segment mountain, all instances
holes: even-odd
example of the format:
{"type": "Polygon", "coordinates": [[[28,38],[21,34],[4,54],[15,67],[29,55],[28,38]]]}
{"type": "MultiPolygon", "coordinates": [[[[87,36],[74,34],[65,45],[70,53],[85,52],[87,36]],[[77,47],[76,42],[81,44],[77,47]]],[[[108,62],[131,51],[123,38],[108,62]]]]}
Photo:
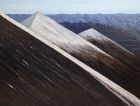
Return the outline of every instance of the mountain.
{"type": "Polygon", "coordinates": [[[88,41],[95,45],[99,48],[103,50],[103,51],[107,53],[113,57],[117,58],[118,59],[122,62],[127,66],[138,67],[140,68],[139,66],[139,62],[140,62],[135,55],[130,52],[115,42],[105,36],[99,32],[92,28],[90,29],[89,29],[83,32],[79,33],[80,36],[84,38],[88,41]]]}
{"type": "Polygon", "coordinates": [[[140,14],[81,14],[83,15],[78,14],[68,15],[63,14],[59,15],[50,15],[50,17],[54,19],[58,22],[65,26],[67,28],[77,33],[83,32],[84,30],[88,30],[89,28],[93,28],[102,33],[106,36],[119,44],[128,50],[132,52],[138,56],[140,56],[140,19],[140,14]]]}
{"type": "MultiPolygon", "coordinates": [[[[65,14],[58,14],[50,15],[52,14],[48,15],[48,16],[56,21],[67,28],[76,33],[79,33],[89,29],[89,28],[93,28],[95,29],[112,40],[116,42],[128,50],[140,57],[140,19],[140,14],[69,14],[71,15],[65,14]]],[[[9,16],[16,20],[20,22],[24,20],[30,16],[30,14],[20,14],[22,15],[16,14],[9,14],[9,16]]]]}
{"type": "Polygon", "coordinates": [[[23,26],[2,13],[0,13],[0,56],[0,71],[1,69],[0,76],[0,105],[3,106],[13,105],[14,106],[36,105],[38,106],[42,105],[53,106],[87,106],[91,105],[102,106],[121,106],[132,105],[136,106],[140,105],[140,100],[125,90],[106,78],[78,60],[73,57],[56,46],[44,39],[43,39],[38,35],[29,30],[23,26]]]}
{"type": "Polygon", "coordinates": [[[135,32],[136,28],[122,29],[121,27],[111,26],[105,24],[101,24],[92,22],[84,23],[83,22],[77,23],[73,23],[65,22],[60,24],[64,25],[63,26],[75,32],[75,33],[79,33],[89,29],[92,28],[96,29],[98,31],[107,37],[119,44],[125,48],[129,51],[133,53],[138,57],[140,57],[140,42],[137,36],[134,35],[140,35],[140,33],[137,33],[138,30],[136,31],[135,32]]]}
{"type": "MultiPolygon", "coordinates": [[[[140,97],[140,93],[139,92],[140,87],[139,80],[140,82],[139,75],[139,71],[140,73],[139,67],[136,67],[131,65],[129,66],[128,64],[126,65],[122,62],[106,53],[105,52],[94,45],[83,39],[83,38],[67,29],[54,21],[48,17],[40,13],[35,13],[30,17],[23,21],[22,24],[39,35],[44,39],[48,40],[59,47],[78,59],[85,63],[105,76],[113,81],[126,89],[134,94],[138,97],[140,97]]],[[[129,60],[129,63],[131,63],[131,60],[129,60]]]]}

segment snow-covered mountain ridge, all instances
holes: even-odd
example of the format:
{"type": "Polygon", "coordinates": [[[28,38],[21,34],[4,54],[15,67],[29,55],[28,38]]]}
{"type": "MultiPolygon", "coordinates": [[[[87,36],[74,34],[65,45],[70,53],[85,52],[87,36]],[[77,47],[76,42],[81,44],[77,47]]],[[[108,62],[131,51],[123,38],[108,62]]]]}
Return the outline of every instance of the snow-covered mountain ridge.
{"type": "MultiPolygon", "coordinates": [[[[116,58],[115,58],[102,50],[102,47],[101,49],[87,41],[83,38],[69,30],[53,20],[46,16],[40,13],[36,13],[34,14],[22,22],[22,24],[26,26],[28,28],[36,33],[41,37],[44,39],[49,41],[67,52],[81,61],[85,63],[94,69],[97,69],[97,71],[109,78],[115,82],[119,84],[128,90],[139,96],[138,90],[138,87],[140,86],[131,86],[136,84],[138,85],[137,81],[139,81],[138,77],[137,72],[139,72],[139,68],[135,67],[135,65],[127,65],[122,62],[116,58]],[[119,69],[119,74],[118,72],[119,69]],[[133,75],[132,73],[133,71],[133,75]]],[[[132,53],[130,56],[134,56],[132,53]]],[[[129,61],[130,63],[132,62],[130,61],[129,61]]]]}
{"type": "Polygon", "coordinates": [[[110,39],[99,32],[92,28],[90,29],[89,29],[78,34],[80,35],[80,36],[84,38],[88,41],[95,45],[99,48],[101,49],[112,56],[113,57],[114,57],[123,62],[124,62],[124,65],[125,63],[127,67],[128,64],[133,66],[134,67],[140,66],[137,63],[139,63],[137,60],[137,57],[133,56],[133,54],[118,44],[110,39]],[[136,64],[137,64],[137,66],[135,66],[136,64]]]}
{"type": "Polygon", "coordinates": [[[22,22],[23,26],[24,25],[38,34],[39,34],[44,38],[52,42],[57,45],[58,45],[62,48],[68,50],[66,51],[72,52],[77,50],[77,52],[79,47],[80,49],[80,46],[84,46],[87,45],[92,47],[98,51],[104,54],[109,55],[107,54],[95,46],[88,42],[84,39],[71,31],[57,23],[50,18],[42,14],[42,13],[37,12],[30,17],[22,22]],[[74,47],[78,46],[76,50],[74,47]],[[71,46],[71,45],[75,45],[76,46],[71,46]]]}
{"type": "MultiPolygon", "coordinates": [[[[139,99],[115,84],[92,69],[86,65],[65,52],[56,46],[44,39],[39,36],[8,17],[2,13],[0,19],[1,20],[0,29],[1,36],[0,39],[2,43],[1,48],[1,53],[0,55],[2,59],[0,62],[2,63],[1,67],[2,71],[0,74],[2,76],[1,87],[3,92],[1,92],[3,95],[1,95],[2,101],[8,98],[9,102],[1,101],[0,103],[3,105],[7,104],[7,105],[11,104],[18,105],[25,104],[23,105],[32,104],[37,104],[41,102],[43,104],[51,104],[58,103],[64,106],[64,104],[71,103],[79,104],[81,101],[77,103],[77,96],[75,99],[73,94],[74,94],[80,91],[82,87],[86,88],[87,86],[80,86],[78,91],[74,93],[76,87],[74,87],[77,83],[81,85],[81,81],[78,82],[78,78],[75,72],[77,72],[80,76],[81,79],[83,74],[79,74],[76,70],[72,69],[74,67],[67,67],[70,65],[75,66],[72,61],[79,66],[84,69],[89,71],[95,78],[107,88],[115,94],[121,99],[128,105],[133,105],[138,106],[140,103],[139,99]],[[19,59],[25,59],[23,64],[19,59]],[[66,77],[62,75],[71,75],[71,77],[66,77]],[[75,81],[73,87],[71,83],[75,81]],[[8,74],[9,78],[4,77],[8,74]],[[57,56],[61,56],[61,60],[59,57],[59,60],[57,56]],[[64,83],[69,81],[70,78],[70,83],[64,83]],[[71,60],[71,62],[67,60],[67,58],[71,60]],[[58,67],[51,67],[52,65],[58,67]],[[65,85],[70,84],[69,87],[65,85]],[[45,82],[47,78],[47,84],[45,82]],[[60,92],[60,91],[62,91],[62,96],[60,92]],[[52,76],[56,75],[55,78],[52,76]],[[4,95],[9,94],[5,97],[4,95]],[[60,101],[63,100],[62,104],[60,101]],[[7,56],[10,57],[11,58],[7,58],[7,56]],[[66,60],[66,64],[64,64],[66,60]],[[68,94],[72,94],[68,96],[68,94]],[[65,65],[64,70],[63,68],[65,65]],[[18,67],[20,70],[19,72],[18,67]],[[53,98],[52,96],[53,93],[53,98]]],[[[96,81],[94,85],[92,82],[92,86],[89,86],[91,89],[93,85],[95,92],[95,87],[96,81]]],[[[94,103],[98,100],[97,98],[104,96],[102,95],[98,95],[94,103]]],[[[108,92],[105,97],[109,96],[111,100],[112,96],[111,97],[108,92]]],[[[102,87],[98,85],[98,90],[102,87]]],[[[123,106],[126,104],[122,104],[119,106],[123,106]]],[[[79,96],[78,100],[81,99],[80,96],[79,96]]],[[[104,101],[102,97],[101,102],[104,101]]],[[[79,93],[80,95],[85,92],[80,93],[79,93]]],[[[87,81],[84,85],[88,83],[87,81]]],[[[83,77],[86,79],[86,76],[83,77]]],[[[76,69],[79,70],[81,69],[76,69]]],[[[86,91],[87,93],[87,88],[86,91]]]]}

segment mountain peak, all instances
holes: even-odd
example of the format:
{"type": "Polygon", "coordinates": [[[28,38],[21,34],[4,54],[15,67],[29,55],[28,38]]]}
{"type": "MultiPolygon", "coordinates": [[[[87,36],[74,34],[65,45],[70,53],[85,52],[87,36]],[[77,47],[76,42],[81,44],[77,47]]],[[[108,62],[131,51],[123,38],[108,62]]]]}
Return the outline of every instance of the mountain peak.
{"type": "Polygon", "coordinates": [[[104,35],[92,28],[89,29],[84,31],[78,34],[82,37],[87,38],[89,39],[92,38],[102,40],[107,38],[104,36],[104,35]]]}
{"type": "MultiPolygon", "coordinates": [[[[80,33],[79,34],[79,35],[89,41],[89,42],[93,41],[100,42],[100,45],[102,43],[106,45],[108,43],[112,44],[116,46],[116,48],[119,48],[126,52],[131,54],[132,56],[133,54],[127,50],[117,43],[104,35],[92,28],[87,30],[86,30],[80,33]]],[[[113,47],[109,47],[107,48],[111,48],[113,47]]]]}
{"type": "MultiPolygon", "coordinates": [[[[71,31],[61,25],[53,20],[47,16],[39,12],[34,13],[32,16],[31,16],[22,22],[23,25],[37,33],[42,34],[40,35],[48,39],[53,42],[55,42],[55,43],[60,45],[61,44],[65,46],[63,47],[67,47],[63,44],[69,44],[73,43],[75,44],[79,44],[84,45],[80,42],[86,42],[87,44],[87,41],[81,37],[77,35],[71,31]]],[[[73,50],[73,47],[72,48],[73,50]]]]}
{"type": "Polygon", "coordinates": [[[37,11],[38,12],[36,12],[28,18],[21,23],[29,27],[36,21],[34,20],[36,20],[42,17],[44,17],[44,13],[43,15],[42,13],[37,11]]]}
{"type": "Polygon", "coordinates": [[[92,28],[89,29],[82,32],[83,33],[92,33],[97,34],[101,34],[101,33],[92,28]]]}

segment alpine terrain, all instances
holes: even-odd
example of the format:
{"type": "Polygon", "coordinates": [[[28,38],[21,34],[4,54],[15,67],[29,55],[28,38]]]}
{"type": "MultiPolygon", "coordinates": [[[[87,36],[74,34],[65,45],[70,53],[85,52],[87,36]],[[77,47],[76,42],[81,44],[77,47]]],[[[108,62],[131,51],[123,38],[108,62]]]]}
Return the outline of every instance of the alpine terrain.
{"type": "Polygon", "coordinates": [[[78,60],[48,41],[42,38],[38,35],[29,30],[23,26],[2,13],[0,13],[0,106],[22,106],[31,105],[31,106],[35,105],[40,106],[44,105],[51,106],[88,106],[92,105],[101,106],[128,106],[126,105],[139,106],[140,104],[140,100],[136,97],[97,72],[78,60]]]}
{"type": "MultiPolygon", "coordinates": [[[[67,52],[81,61],[85,63],[91,67],[96,70],[100,73],[108,78],[118,84],[122,87],[129,91],[138,97],[140,97],[140,93],[139,91],[140,87],[139,80],[140,82],[139,73],[140,72],[138,63],[136,62],[134,58],[134,63],[129,62],[132,60],[133,54],[129,53],[129,58],[125,57],[129,60],[128,62],[124,61],[122,61],[113,56],[112,56],[96,46],[96,45],[89,42],[83,38],[78,35],[67,29],[61,25],[57,23],[48,17],[42,14],[37,12],[22,22],[22,24],[26,26],[28,28],[36,33],[42,38],[51,42],[67,52]]],[[[126,51],[126,54],[128,54],[128,51],[126,51]]]]}

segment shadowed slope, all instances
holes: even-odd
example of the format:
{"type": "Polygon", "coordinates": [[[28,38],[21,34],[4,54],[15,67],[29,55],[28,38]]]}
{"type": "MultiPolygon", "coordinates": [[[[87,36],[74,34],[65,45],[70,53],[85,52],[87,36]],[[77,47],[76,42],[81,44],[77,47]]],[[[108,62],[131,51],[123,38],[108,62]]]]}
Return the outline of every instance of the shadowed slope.
{"type": "Polygon", "coordinates": [[[140,97],[140,93],[139,91],[140,87],[139,83],[138,70],[133,67],[133,68],[127,66],[121,62],[114,58],[95,46],[85,40],[81,37],[70,31],[57,23],[56,22],[40,13],[36,13],[27,19],[28,20],[23,21],[23,24],[30,29],[38,34],[43,38],[48,40],[61,48],[77,58],[99,72],[118,84],[128,90],[132,93],[139,97],[140,97]]]}
{"type": "Polygon", "coordinates": [[[44,105],[51,106],[88,106],[92,105],[101,106],[125,106],[125,104],[113,94],[109,91],[101,84],[92,77],[84,70],[53,49],[46,45],[29,34],[20,28],[11,23],[1,16],[0,17],[0,105],[3,106],[7,105],[20,106],[31,105],[40,106],[44,105]]]}

